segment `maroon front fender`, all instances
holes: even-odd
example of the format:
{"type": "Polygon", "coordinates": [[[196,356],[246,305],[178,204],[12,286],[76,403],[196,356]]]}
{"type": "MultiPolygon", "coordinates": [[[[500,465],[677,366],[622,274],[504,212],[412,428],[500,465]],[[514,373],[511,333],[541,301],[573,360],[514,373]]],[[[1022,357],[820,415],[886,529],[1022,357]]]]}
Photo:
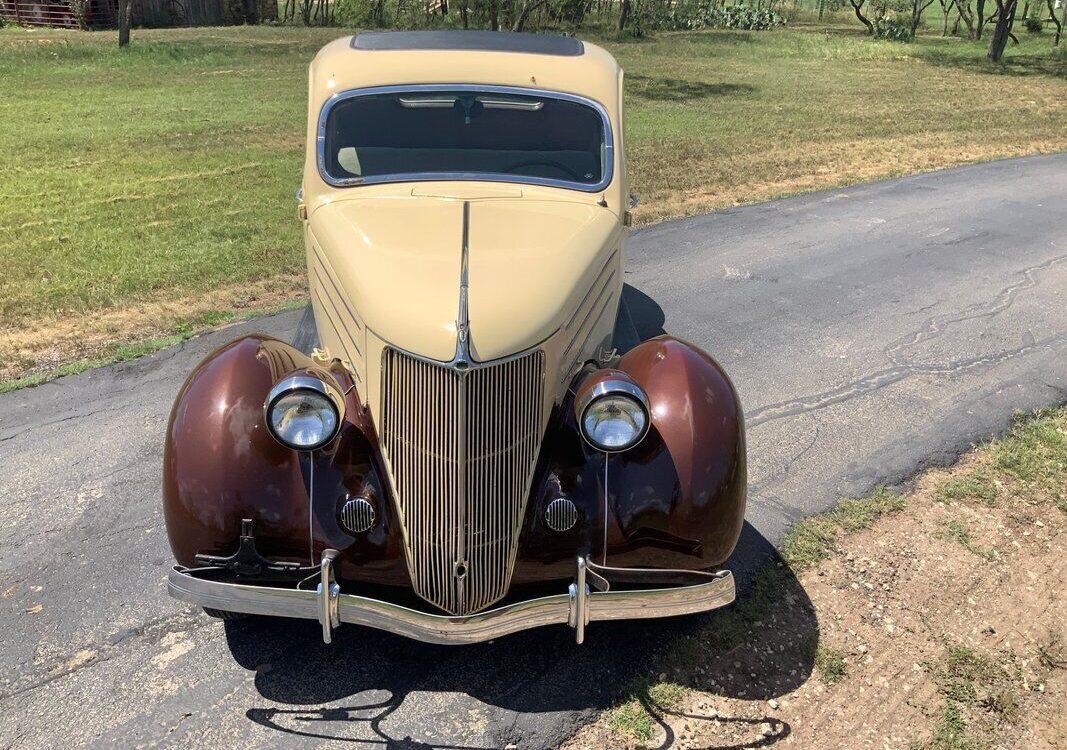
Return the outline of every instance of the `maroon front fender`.
{"type": "Polygon", "coordinates": [[[624,356],[618,366],[645,390],[650,404],[652,428],[643,445],[609,465],[609,496],[614,494],[614,523],[609,519],[608,563],[625,565],[626,551],[639,543],[663,550],[662,563],[681,564],[692,554],[708,567],[723,563],[734,549],[744,520],[747,484],[744,427],[741,407],[731,382],[719,365],[700,349],[680,340],[661,335],[636,347],[624,356]]]}
{"type": "Polygon", "coordinates": [[[256,542],[263,554],[310,564],[307,544],[296,546],[294,540],[308,537],[308,501],[297,453],[278,444],[268,432],[263,421],[263,406],[268,392],[281,375],[311,361],[281,341],[251,336],[229,343],[204,360],[187,379],[174,404],[167,431],[163,477],[164,516],[172,549],[179,564],[194,567],[196,553],[229,554],[240,534],[241,518],[254,518],[256,542]]]}
{"type": "Polygon", "coordinates": [[[208,356],[191,374],[178,395],[169,421],[164,455],[163,482],[164,515],[171,547],[178,564],[195,567],[197,554],[227,556],[236,550],[243,519],[252,519],[256,550],[266,558],[315,566],[324,548],[339,549],[338,576],[389,585],[407,585],[409,581],[402,554],[399,523],[383,481],[384,473],[373,427],[351,388],[350,375],[338,368],[327,372],[289,344],[264,336],[249,336],[230,343],[208,356]],[[285,375],[300,369],[313,370],[325,378],[332,378],[346,397],[346,416],[337,438],[323,450],[302,454],[281,445],[268,433],[262,411],[271,387],[285,375]],[[339,510],[348,497],[358,495],[368,497],[376,507],[378,520],[373,529],[356,537],[339,526],[339,510]]]}
{"type": "MultiPolygon", "coordinates": [[[[706,569],[721,565],[732,553],[743,526],[747,485],[743,415],[734,388],[721,368],[705,353],[685,342],[662,335],[638,346],[624,356],[617,368],[641,387],[648,397],[652,424],[646,437],[631,450],[608,455],[591,448],[581,437],[574,413],[573,396],[565,400],[549,425],[525,521],[514,581],[525,582],[573,576],[574,554],[586,550],[596,562],[616,567],[706,569]],[[579,522],[568,532],[554,532],[544,524],[546,506],[559,496],[569,498],[576,505],[579,522]]],[[[610,379],[611,371],[598,369],[574,384],[573,392],[580,394],[598,380],[610,379]]]]}

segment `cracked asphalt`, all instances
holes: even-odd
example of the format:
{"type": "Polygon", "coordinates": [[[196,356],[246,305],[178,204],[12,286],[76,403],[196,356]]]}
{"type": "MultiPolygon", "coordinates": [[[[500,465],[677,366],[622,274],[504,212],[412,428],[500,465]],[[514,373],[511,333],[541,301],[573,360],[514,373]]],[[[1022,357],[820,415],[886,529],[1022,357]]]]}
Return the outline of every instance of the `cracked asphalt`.
{"type": "MultiPolygon", "coordinates": [[[[291,338],[301,315],[293,312],[231,326],[151,356],[0,396],[0,748],[103,747],[316,747],[343,741],[355,747],[432,748],[552,747],[611,700],[636,671],[656,671],[656,645],[700,625],[700,616],[673,621],[592,625],[580,649],[564,627],[533,631],[478,646],[442,649],[346,625],[331,648],[321,645],[315,622],[220,623],[164,595],[169,555],[161,517],[159,491],[164,427],[175,392],[192,367],[216,346],[252,330],[291,338]]],[[[883,483],[900,483],[926,466],[950,461],[974,441],[1007,428],[1014,411],[1067,402],[1067,153],[985,164],[716,212],[635,231],[628,249],[626,302],[642,337],[664,330],[704,347],[723,363],[740,391],[749,429],[750,497],[747,527],[733,565],[743,574],[771,553],[790,522],[883,483]]]]}

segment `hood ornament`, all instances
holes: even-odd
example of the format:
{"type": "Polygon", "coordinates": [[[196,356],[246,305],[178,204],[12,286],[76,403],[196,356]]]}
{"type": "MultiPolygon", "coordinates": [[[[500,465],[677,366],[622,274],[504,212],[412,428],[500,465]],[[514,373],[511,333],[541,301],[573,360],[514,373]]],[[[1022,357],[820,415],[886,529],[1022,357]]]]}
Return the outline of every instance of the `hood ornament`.
{"type": "Polygon", "coordinates": [[[468,293],[469,215],[470,203],[465,201],[463,207],[462,241],[459,307],[459,313],[456,321],[457,337],[457,345],[455,357],[450,364],[455,369],[461,371],[469,370],[473,363],[470,351],[470,325],[468,309],[468,293]]]}

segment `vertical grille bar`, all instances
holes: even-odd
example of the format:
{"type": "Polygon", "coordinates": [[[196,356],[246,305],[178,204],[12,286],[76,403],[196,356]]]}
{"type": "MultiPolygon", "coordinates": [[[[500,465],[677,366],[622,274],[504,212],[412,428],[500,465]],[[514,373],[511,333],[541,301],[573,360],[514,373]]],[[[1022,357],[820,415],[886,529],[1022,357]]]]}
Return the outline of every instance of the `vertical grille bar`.
{"type": "Polygon", "coordinates": [[[449,613],[462,615],[481,610],[503,597],[509,586],[534,465],[541,442],[544,389],[544,353],[537,351],[514,359],[478,366],[463,372],[388,349],[383,356],[382,383],[382,442],[402,523],[410,574],[417,594],[449,613]]]}

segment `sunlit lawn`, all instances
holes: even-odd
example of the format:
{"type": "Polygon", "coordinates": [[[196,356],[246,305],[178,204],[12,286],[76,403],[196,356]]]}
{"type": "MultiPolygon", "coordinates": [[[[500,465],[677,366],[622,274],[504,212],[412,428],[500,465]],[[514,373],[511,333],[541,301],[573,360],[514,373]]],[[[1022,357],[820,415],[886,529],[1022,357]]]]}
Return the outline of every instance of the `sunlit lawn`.
{"type": "MultiPolygon", "coordinates": [[[[292,198],[301,167],[307,64],[316,49],[341,31],[274,27],[135,31],[132,48],[119,52],[111,34],[0,29],[0,286],[0,371],[35,367],[36,348],[55,347],[47,331],[58,320],[81,317],[89,331],[99,311],[180,298],[301,271],[303,252],[292,198]],[[27,343],[24,332],[40,326],[41,339],[27,343]]],[[[640,42],[606,43],[628,70],[628,155],[644,221],[824,187],[988,158],[1067,148],[1067,56],[1049,52],[1049,35],[1024,36],[1002,69],[982,63],[982,45],[930,37],[913,44],[874,42],[845,27],[825,32],[807,28],[786,31],[665,34],[640,42]]]]}

